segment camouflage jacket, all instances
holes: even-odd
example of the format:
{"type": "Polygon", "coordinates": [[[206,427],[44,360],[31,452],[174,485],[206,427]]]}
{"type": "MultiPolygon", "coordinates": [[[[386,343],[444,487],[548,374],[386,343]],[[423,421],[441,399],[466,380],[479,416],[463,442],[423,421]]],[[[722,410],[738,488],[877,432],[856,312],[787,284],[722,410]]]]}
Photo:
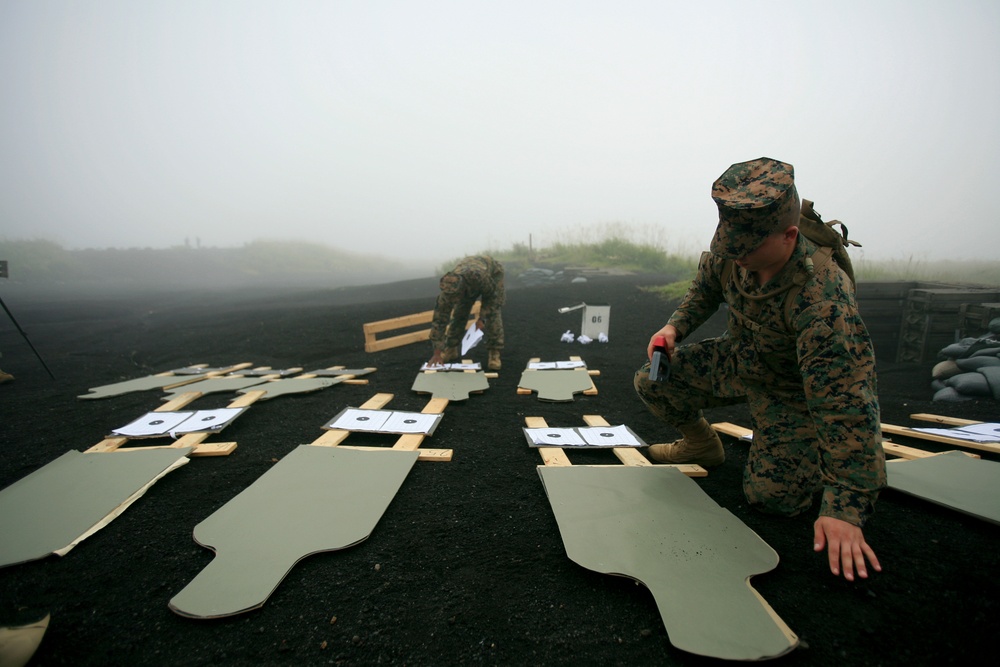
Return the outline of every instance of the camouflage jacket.
{"type": "Polygon", "coordinates": [[[440,283],[440,291],[432,318],[430,340],[439,349],[446,339],[447,331],[454,315],[459,315],[459,326],[464,331],[465,323],[469,310],[477,299],[481,299],[480,318],[487,322],[498,313],[505,302],[504,269],[501,263],[486,255],[464,257],[454,268],[442,277],[440,283]]]}
{"type": "Polygon", "coordinates": [[[818,246],[801,236],[788,263],[763,287],[758,286],[753,275],[735,266],[726,271],[726,260],[705,252],[691,289],[669,321],[683,338],[707,320],[724,302],[728,307],[728,332],[736,359],[737,375],[747,393],[760,392],[804,398],[814,428],[823,485],[820,513],[861,525],[873,509],[879,491],[887,484],[882,448],[873,345],[859,313],[852,283],[833,260],[813,268],[811,258],[818,246]],[[790,293],[795,301],[786,312],[785,298],[790,293]],[[790,288],[801,283],[800,292],[790,288]]]}

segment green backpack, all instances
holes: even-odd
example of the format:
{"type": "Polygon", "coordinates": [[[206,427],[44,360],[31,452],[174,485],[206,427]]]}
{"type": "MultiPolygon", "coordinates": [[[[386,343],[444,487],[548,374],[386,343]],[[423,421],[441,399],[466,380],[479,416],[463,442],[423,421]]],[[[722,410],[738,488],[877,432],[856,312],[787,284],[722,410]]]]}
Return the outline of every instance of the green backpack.
{"type": "Polygon", "coordinates": [[[814,209],[812,201],[803,199],[799,222],[799,231],[808,239],[817,245],[821,251],[825,248],[830,248],[829,253],[839,266],[851,280],[852,286],[857,287],[852,263],[847,251],[847,245],[861,247],[860,243],[848,239],[848,229],[844,224],[836,220],[824,222],[819,214],[814,209]],[[833,229],[839,225],[840,230],[833,229]]]}

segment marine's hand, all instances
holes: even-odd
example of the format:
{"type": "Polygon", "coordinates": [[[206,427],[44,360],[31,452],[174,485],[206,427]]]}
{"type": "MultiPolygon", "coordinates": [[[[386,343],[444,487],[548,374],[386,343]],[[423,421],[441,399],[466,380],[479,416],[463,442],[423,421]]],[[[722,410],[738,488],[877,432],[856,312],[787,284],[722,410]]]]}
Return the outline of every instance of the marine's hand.
{"type": "Polygon", "coordinates": [[[843,570],[844,579],[854,582],[855,570],[860,578],[867,578],[868,574],[866,560],[877,573],[882,570],[875,553],[866,542],[861,528],[845,521],[827,516],[820,516],[814,524],[814,551],[819,552],[826,548],[828,552],[829,565],[832,573],[838,577],[843,570]]]}
{"type": "Polygon", "coordinates": [[[476,327],[480,330],[484,330],[485,325],[484,324],[483,320],[480,318],[478,318],[475,323],[476,327]]]}
{"type": "Polygon", "coordinates": [[[647,348],[647,358],[652,360],[653,346],[654,339],[658,336],[663,336],[666,343],[666,348],[669,356],[673,357],[677,334],[676,328],[672,325],[667,324],[651,336],[647,348]]]}
{"type": "Polygon", "coordinates": [[[431,358],[427,363],[428,366],[441,366],[444,364],[441,350],[435,350],[431,358]]]}

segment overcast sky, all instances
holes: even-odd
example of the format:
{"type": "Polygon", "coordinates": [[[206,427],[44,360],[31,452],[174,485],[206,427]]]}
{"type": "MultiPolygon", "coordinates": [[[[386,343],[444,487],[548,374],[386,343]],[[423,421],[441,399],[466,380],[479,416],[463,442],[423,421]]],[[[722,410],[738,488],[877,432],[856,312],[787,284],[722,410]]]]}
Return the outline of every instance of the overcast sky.
{"type": "Polygon", "coordinates": [[[0,9],[0,239],[49,239],[68,247],[167,247],[175,245],[236,246],[257,239],[305,240],[347,249],[430,262],[519,243],[571,241],[575,232],[622,222],[692,254],[708,245],[717,220],[710,183],[732,163],[767,155],[794,164],[800,193],[828,219],[843,219],[869,259],[996,259],[1000,254],[1000,218],[995,200],[1000,184],[1000,6],[996,0],[668,1],[425,0],[356,2],[309,0],[2,0],[0,9]]]}

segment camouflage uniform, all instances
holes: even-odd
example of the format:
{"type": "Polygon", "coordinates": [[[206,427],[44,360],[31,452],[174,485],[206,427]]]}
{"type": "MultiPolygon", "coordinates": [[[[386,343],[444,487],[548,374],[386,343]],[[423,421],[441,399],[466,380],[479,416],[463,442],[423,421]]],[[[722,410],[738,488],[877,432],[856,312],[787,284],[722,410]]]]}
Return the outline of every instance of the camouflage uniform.
{"type": "Polygon", "coordinates": [[[484,342],[488,350],[501,350],[504,345],[504,335],[501,314],[501,309],[505,302],[504,271],[502,264],[487,255],[465,257],[442,278],[440,284],[441,291],[438,297],[431,325],[430,339],[436,351],[459,346],[465,333],[471,309],[477,299],[482,299],[479,317],[483,323],[484,342]]]}
{"type": "Polygon", "coordinates": [[[723,303],[728,307],[728,331],[720,337],[676,347],[671,363],[671,375],[665,383],[651,383],[648,378],[648,363],[636,373],[635,388],[654,415],[675,426],[701,419],[702,409],[747,402],[754,434],[742,485],[749,503],[765,511],[793,515],[806,510],[819,497],[821,516],[830,516],[862,527],[886,482],[872,341],[859,314],[852,282],[834,261],[812,263],[818,247],[800,234],[788,263],[761,288],[754,275],[733,264],[730,258],[744,256],[753,247],[732,247],[733,235],[715,235],[712,253],[704,253],[691,288],[668,322],[678,330],[678,342],[704,323],[723,303]],[[786,313],[785,297],[791,293],[794,302],[786,313]]]}

